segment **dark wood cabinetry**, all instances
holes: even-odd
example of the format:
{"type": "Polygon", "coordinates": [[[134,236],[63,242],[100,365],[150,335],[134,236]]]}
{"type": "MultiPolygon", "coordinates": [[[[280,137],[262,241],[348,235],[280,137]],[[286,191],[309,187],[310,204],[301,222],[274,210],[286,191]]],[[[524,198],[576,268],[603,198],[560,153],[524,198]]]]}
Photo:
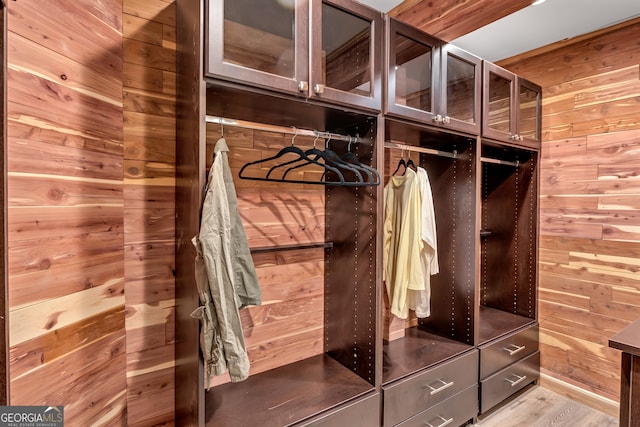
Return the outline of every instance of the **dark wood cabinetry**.
{"type": "Polygon", "coordinates": [[[482,174],[481,183],[480,277],[479,284],[479,341],[480,351],[481,411],[485,411],[522,387],[536,380],[538,375],[532,375],[533,370],[539,370],[539,360],[529,356],[538,349],[537,320],[538,171],[538,151],[483,140],[481,151],[482,174]],[[526,365],[528,374],[511,387],[504,388],[501,380],[485,383],[496,372],[521,362],[527,357],[529,361],[526,365]],[[495,392],[494,387],[498,387],[501,391],[495,392]]]}
{"type": "MultiPolygon", "coordinates": [[[[376,150],[379,124],[373,94],[380,100],[380,67],[369,65],[380,61],[381,17],[355,3],[336,1],[297,2],[287,22],[318,33],[308,35],[308,50],[319,49],[311,63],[289,69],[262,57],[258,67],[254,62],[259,52],[245,49],[276,47],[271,43],[238,46],[234,40],[229,51],[219,50],[216,58],[214,44],[234,39],[227,33],[238,26],[279,25],[283,22],[258,22],[277,7],[257,8],[249,2],[181,0],[177,3],[179,53],[179,116],[177,154],[177,339],[176,396],[177,420],[180,425],[266,425],[327,425],[345,422],[350,425],[373,425],[380,420],[380,393],[376,386],[380,370],[380,341],[376,333],[380,293],[378,289],[377,206],[379,186],[360,187],[244,181],[238,177],[240,168],[250,161],[268,157],[291,145],[305,149],[315,147],[321,131],[345,138],[321,137],[341,157],[349,150],[363,163],[378,168],[376,150]],[[224,377],[216,377],[210,389],[204,390],[202,361],[198,357],[199,324],[189,316],[199,304],[194,278],[194,250],[190,240],[198,233],[205,179],[213,159],[213,147],[221,136],[227,141],[239,208],[262,289],[263,305],[240,310],[252,372],[247,380],[234,384],[224,377]],[[325,86],[299,97],[296,86],[285,82],[297,80],[306,66],[314,84],[325,86]],[[225,29],[225,34],[214,35],[215,26],[225,29]],[[255,8],[256,19],[243,6],[255,8]],[[305,25],[303,17],[310,11],[311,20],[305,25]],[[298,130],[306,130],[311,136],[301,136],[298,130]],[[230,18],[219,23],[220,15],[230,18]]],[[[303,183],[324,178],[318,171],[296,172],[303,183]]],[[[242,42],[257,29],[242,29],[242,42]]],[[[296,51],[295,61],[305,56],[296,51]]]]}
{"type": "Polygon", "coordinates": [[[431,277],[431,311],[429,316],[424,318],[411,317],[401,321],[400,330],[385,333],[388,339],[383,346],[384,365],[382,378],[384,418],[384,426],[402,423],[430,422],[437,415],[458,425],[474,417],[478,404],[477,392],[473,405],[468,406],[469,392],[465,389],[477,386],[477,353],[474,349],[477,314],[477,298],[475,290],[475,262],[477,255],[477,237],[474,212],[476,211],[477,137],[455,134],[427,125],[386,117],[385,124],[384,177],[389,180],[401,158],[411,158],[416,165],[425,169],[430,182],[435,212],[440,271],[431,277]],[[455,417],[451,417],[451,407],[470,408],[467,418],[462,419],[465,412],[455,412],[455,417]],[[441,413],[435,406],[449,408],[441,413]]]}
{"type": "Polygon", "coordinates": [[[318,0],[283,2],[268,0],[257,8],[255,2],[247,0],[230,1],[208,0],[205,55],[205,76],[212,77],[310,98],[377,111],[381,109],[382,91],[381,78],[383,23],[381,14],[358,3],[346,0],[318,0]]]}
{"type": "Polygon", "coordinates": [[[386,113],[395,116],[470,133],[480,133],[480,101],[482,68],[481,59],[451,44],[444,42],[417,29],[394,19],[388,17],[386,33],[387,61],[387,90],[386,113]]]}
{"type": "Polygon", "coordinates": [[[541,88],[537,85],[522,78],[494,64],[483,61],[483,108],[482,133],[484,137],[526,146],[539,149],[541,137],[541,88]]]}
{"type": "MultiPolygon", "coordinates": [[[[178,0],[178,90],[176,302],[176,412],[179,425],[286,425],[311,426],[346,425],[461,425],[537,378],[537,273],[537,148],[526,141],[527,114],[511,115],[514,85],[527,85],[516,78],[509,84],[508,121],[518,120],[523,141],[481,134],[482,78],[480,59],[388,17],[387,50],[383,49],[383,16],[351,0],[299,0],[290,9],[275,0],[257,10],[249,0],[178,0]],[[244,308],[241,315],[251,362],[251,377],[237,384],[218,376],[208,391],[204,389],[202,361],[199,357],[199,323],[190,316],[200,302],[194,281],[194,250],[189,240],[198,232],[204,185],[217,139],[226,138],[239,207],[263,293],[263,306],[244,308]],[[401,158],[410,159],[428,173],[434,203],[440,271],[431,278],[431,314],[425,318],[408,317],[390,337],[388,328],[383,277],[383,188],[401,158]],[[313,148],[323,143],[341,156],[350,150],[359,161],[380,171],[380,186],[324,186],[305,184],[310,178],[325,179],[318,171],[298,172],[295,184],[240,180],[241,166],[256,160],[265,160],[286,146],[313,148]],[[317,131],[346,136],[342,138],[321,137],[317,131]],[[383,81],[388,98],[381,114],[383,81]],[[383,50],[388,53],[386,67],[382,69],[383,50]]],[[[539,108],[539,90],[533,103],[539,108]]]]}

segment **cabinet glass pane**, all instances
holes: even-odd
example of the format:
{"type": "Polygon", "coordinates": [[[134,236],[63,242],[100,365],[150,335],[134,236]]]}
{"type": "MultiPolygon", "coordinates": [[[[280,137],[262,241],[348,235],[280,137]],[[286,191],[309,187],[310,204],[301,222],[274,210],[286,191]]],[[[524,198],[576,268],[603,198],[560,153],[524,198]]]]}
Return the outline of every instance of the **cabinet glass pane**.
{"type": "MultiPolygon", "coordinates": [[[[322,3],[322,69],[325,86],[342,91],[370,97],[372,91],[370,54],[371,38],[371,22],[329,5],[322,3]]],[[[318,52],[311,52],[315,56],[318,52]]]]}
{"type": "Polygon", "coordinates": [[[493,73],[490,73],[489,90],[489,97],[488,116],[487,120],[488,126],[492,129],[507,133],[510,133],[511,126],[510,125],[511,111],[510,107],[511,101],[511,81],[493,73]]]}
{"type": "Polygon", "coordinates": [[[430,112],[432,111],[432,48],[396,33],[395,42],[396,53],[395,58],[395,103],[401,105],[430,112]]]}
{"type": "Polygon", "coordinates": [[[475,65],[467,62],[451,55],[447,55],[447,108],[446,115],[461,121],[472,123],[476,123],[476,117],[474,116],[475,94],[475,65]]]}
{"type": "Polygon", "coordinates": [[[537,118],[538,92],[527,87],[521,86],[520,88],[519,101],[519,109],[520,113],[519,118],[519,135],[525,138],[537,140],[539,139],[537,122],[538,118],[537,118]]]}
{"type": "Polygon", "coordinates": [[[295,65],[294,61],[295,47],[295,0],[260,0],[260,7],[256,6],[255,0],[234,0],[224,2],[224,61],[233,64],[289,78],[295,77],[295,65]]]}

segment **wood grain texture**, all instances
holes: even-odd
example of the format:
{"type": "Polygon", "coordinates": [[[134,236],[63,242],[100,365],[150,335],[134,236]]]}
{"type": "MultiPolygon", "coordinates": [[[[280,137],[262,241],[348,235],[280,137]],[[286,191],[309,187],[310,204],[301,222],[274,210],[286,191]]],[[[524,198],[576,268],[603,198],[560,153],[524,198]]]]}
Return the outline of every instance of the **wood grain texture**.
{"type": "Polygon", "coordinates": [[[543,86],[543,137],[541,167],[539,295],[541,368],[552,377],[614,401],[619,398],[620,370],[620,352],[607,347],[608,339],[638,317],[640,310],[640,284],[638,259],[640,248],[639,196],[640,146],[640,91],[639,20],[636,19],[579,39],[566,41],[505,61],[501,65],[543,86]]]}
{"type": "Polygon", "coordinates": [[[8,233],[7,253],[9,269],[8,296],[10,323],[10,405],[64,405],[67,423],[78,425],[123,425],[126,417],[126,381],[123,243],[122,100],[122,6],[113,0],[99,2],[62,0],[54,5],[37,2],[14,2],[8,7],[7,98],[8,233]]]}
{"type": "Polygon", "coordinates": [[[127,352],[127,426],[174,425],[174,402],[175,282],[174,278],[175,260],[175,103],[176,54],[175,47],[175,5],[171,2],[156,0],[151,1],[125,0],[123,4],[123,100],[124,122],[123,153],[124,191],[124,254],[127,352]]]}
{"type": "Polygon", "coordinates": [[[501,408],[482,417],[472,426],[483,427],[495,427],[524,425],[534,427],[556,426],[561,427],[585,426],[612,427],[619,426],[616,418],[600,411],[593,409],[588,405],[572,400],[559,393],[540,386],[533,386],[525,389],[501,408]]]}
{"type": "Polygon", "coordinates": [[[446,41],[450,41],[530,5],[531,0],[511,0],[507,1],[491,0],[472,1],[468,0],[405,0],[389,12],[391,16],[417,27],[428,33],[446,41]]]}

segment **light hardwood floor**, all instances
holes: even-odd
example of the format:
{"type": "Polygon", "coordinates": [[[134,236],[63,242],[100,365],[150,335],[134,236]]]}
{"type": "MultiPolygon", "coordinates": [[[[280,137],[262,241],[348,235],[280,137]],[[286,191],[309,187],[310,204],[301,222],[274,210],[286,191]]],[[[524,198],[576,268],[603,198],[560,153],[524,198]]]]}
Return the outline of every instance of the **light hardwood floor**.
{"type": "Polygon", "coordinates": [[[532,386],[498,409],[482,416],[474,426],[483,427],[600,427],[619,426],[618,419],[563,396],[541,386],[532,386]]]}

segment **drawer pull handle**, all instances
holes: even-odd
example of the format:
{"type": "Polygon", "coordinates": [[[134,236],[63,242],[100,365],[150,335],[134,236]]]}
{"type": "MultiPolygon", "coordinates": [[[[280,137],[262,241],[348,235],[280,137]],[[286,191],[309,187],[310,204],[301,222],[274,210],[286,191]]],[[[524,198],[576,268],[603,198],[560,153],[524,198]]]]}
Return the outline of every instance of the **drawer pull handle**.
{"type": "Polygon", "coordinates": [[[438,380],[443,384],[441,386],[436,388],[431,385],[427,385],[427,387],[431,390],[430,393],[431,396],[435,395],[444,390],[454,385],[454,381],[448,382],[448,383],[442,380],[438,380]]]}
{"type": "Polygon", "coordinates": [[[526,375],[520,376],[513,374],[513,376],[517,378],[515,381],[507,378],[505,378],[511,385],[511,387],[514,387],[524,381],[527,377],[526,375]]]}
{"type": "Polygon", "coordinates": [[[444,427],[448,425],[453,422],[453,417],[448,419],[443,418],[442,416],[438,416],[442,422],[441,424],[437,425],[431,424],[431,422],[427,422],[426,425],[428,427],[444,427]]]}
{"type": "Polygon", "coordinates": [[[512,356],[522,351],[527,347],[525,346],[519,346],[514,344],[511,344],[503,349],[509,353],[509,356],[512,356]]]}

